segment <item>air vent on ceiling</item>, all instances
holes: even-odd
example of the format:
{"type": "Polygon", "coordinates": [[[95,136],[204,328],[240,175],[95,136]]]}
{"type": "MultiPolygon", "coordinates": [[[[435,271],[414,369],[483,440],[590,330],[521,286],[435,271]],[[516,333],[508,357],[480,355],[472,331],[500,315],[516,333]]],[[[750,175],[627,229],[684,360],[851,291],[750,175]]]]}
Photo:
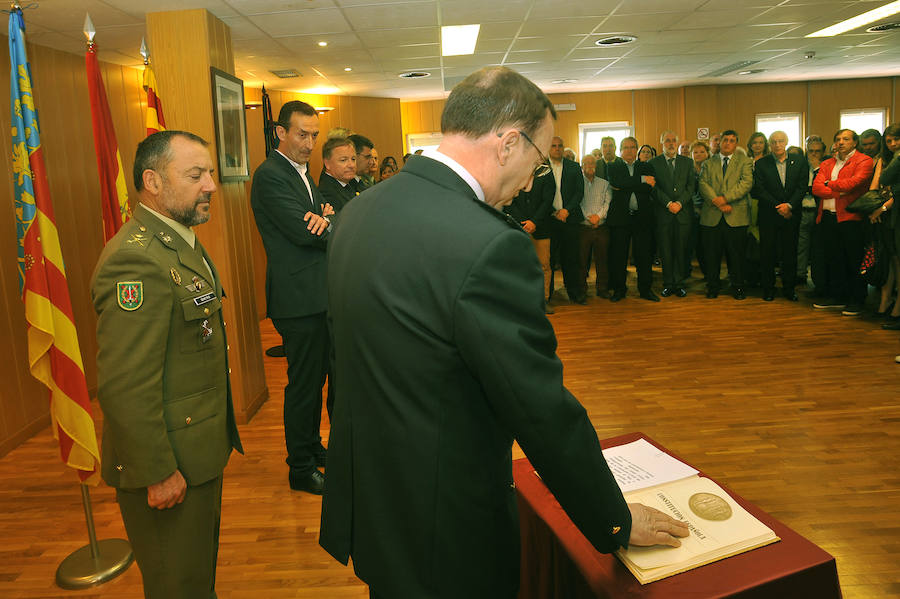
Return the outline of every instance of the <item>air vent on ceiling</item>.
{"type": "Polygon", "coordinates": [[[616,35],[602,38],[596,41],[595,44],[599,46],[617,46],[632,43],[638,39],[636,36],[628,35],[616,35]]]}
{"type": "Polygon", "coordinates": [[[284,69],[280,70],[270,70],[270,72],[280,78],[294,78],[302,76],[297,70],[293,69],[284,69]]]}
{"type": "Polygon", "coordinates": [[[745,70],[749,66],[758,63],[760,60],[748,60],[744,61],[741,61],[721,68],[701,76],[704,77],[718,77],[731,72],[739,70],[745,70]]]}
{"type": "Polygon", "coordinates": [[[415,71],[411,71],[409,72],[405,72],[398,75],[398,77],[402,78],[411,79],[422,78],[431,76],[431,72],[415,71]]]}
{"type": "Polygon", "coordinates": [[[867,32],[874,33],[889,31],[900,29],[900,23],[896,22],[892,23],[886,23],[878,25],[873,26],[866,29],[867,32]]]}

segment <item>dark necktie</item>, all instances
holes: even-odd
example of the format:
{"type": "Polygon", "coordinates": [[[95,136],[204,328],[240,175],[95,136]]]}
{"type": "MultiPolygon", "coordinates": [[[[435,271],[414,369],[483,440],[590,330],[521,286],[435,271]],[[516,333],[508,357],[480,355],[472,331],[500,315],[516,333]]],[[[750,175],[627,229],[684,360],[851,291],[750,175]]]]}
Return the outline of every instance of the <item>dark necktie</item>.
{"type": "Polygon", "coordinates": [[[722,169],[723,177],[724,177],[727,171],[729,157],[723,157],[723,164],[722,169]]]}
{"type": "Polygon", "coordinates": [[[675,158],[669,158],[668,160],[667,158],[669,168],[673,178],[674,180],[675,170],[675,158]]]}

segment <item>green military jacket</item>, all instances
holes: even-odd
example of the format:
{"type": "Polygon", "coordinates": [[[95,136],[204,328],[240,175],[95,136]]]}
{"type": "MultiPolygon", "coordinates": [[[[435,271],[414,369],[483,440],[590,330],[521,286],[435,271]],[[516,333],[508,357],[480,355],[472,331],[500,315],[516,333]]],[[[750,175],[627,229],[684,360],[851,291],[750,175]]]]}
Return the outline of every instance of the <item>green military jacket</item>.
{"type": "Polygon", "coordinates": [[[227,345],[222,310],[223,288],[211,259],[204,251],[203,257],[167,224],[139,204],[132,219],[107,243],[96,265],[91,284],[92,301],[98,317],[98,397],[104,416],[101,477],[112,487],[137,488],[149,486],[180,470],[188,485],[198,485],[221,475],[233,447],[242,452],[234,415],[228,371],[227,345]]]}

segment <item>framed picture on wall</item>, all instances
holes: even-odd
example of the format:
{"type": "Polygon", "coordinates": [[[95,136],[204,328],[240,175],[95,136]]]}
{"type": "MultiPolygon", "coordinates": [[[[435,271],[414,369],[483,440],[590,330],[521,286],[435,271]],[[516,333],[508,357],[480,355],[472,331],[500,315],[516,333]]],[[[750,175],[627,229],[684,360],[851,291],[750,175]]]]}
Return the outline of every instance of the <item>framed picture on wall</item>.
{"type": "Polygon", "coordinates": [[[213,105],[216,138],[215,143],[218,155],[219,178],[222,183],[249,180],[249,164],[245,114],[244,113],[244,93],[242,80],[211,66],[211,74],[213,105]]]}

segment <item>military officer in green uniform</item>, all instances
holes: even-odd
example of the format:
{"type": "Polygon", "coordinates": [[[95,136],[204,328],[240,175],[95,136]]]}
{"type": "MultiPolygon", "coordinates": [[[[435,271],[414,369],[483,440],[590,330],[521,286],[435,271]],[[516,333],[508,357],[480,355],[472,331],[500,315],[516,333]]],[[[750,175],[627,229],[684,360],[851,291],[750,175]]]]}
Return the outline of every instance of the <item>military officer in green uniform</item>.
{"type": "Polygon", "coordinates": [[[145,598],[164,599],[214,598],[223,471],[233,448],[242,451],[234,416],[228,372],[227,348],[222,310],[222,285],[214,265],[190,227],[208,221],[212,193],[216,190],[208,143],[190,132],[166,131],[151,135],[137,146],[133,175],[141,200],[131,220],[108,242],[99,259],[92,279],[92,300],[98,316],[98,398],[103,411],[102,476],[115,489],[125,527],[143,577],[145,598]]]}

